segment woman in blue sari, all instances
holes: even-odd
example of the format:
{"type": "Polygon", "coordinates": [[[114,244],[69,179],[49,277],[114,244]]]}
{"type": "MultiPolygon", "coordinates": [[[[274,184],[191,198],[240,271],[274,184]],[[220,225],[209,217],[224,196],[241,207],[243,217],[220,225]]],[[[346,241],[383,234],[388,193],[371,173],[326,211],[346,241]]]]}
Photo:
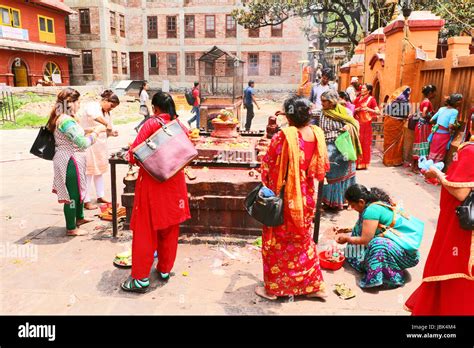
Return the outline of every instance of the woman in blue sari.
{"type": "MultiPolygon", "coordinates": [[[[348,243],[346,250],[346,261],[355,269],[365,275],[359,282],[360,288],[370,288],[385,285],[392,287],[404,286],[405,281],[404,270],[418,265],[420,255],[418,251],[411,251],[395,241],[380,234],[380,225],[389,226],[394,222],[394,205],[387,193],[377,188],[367,189],[364,185],[355,184],[346,191],[345,196],[352,208],[360,213],[359,219],[353,229],[351,236],[340,234],[335,239],[340,244],[348,243]]],[[[397,219],[394,227],[397,229],[402,219],[397,219]]]]}

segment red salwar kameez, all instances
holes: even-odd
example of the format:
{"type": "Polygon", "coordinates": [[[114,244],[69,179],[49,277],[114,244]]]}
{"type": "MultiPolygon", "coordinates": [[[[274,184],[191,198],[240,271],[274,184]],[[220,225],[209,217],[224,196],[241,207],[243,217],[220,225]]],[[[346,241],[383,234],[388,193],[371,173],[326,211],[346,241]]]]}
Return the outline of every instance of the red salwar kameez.
{"type": "MultiPolygon", "coordinates": [[[[152,177],[147,171],[140,167],[136,183],[134,204],[130,227],[133,232],[132,249],[132,278],[141,279],[149,277],[150,270],[154,260],[154,252],[158,251],[158,259],[157,270],[162,273],[169,273],[174,265],[177,251],[179,232],[179,224],[185,221],[191,217],[189,208],[187,188],[183,169],[165,182],[160,182],[152,177]]],[[[137,163],[132,154],[132,149],[143,142],[161,127],[153,115],[141,128],[129,152],[129,161],[132,165],[137,163]]],[[[160,114],[161,119],[167,124],[171,120],[169,114],[160,114]]]]}
{"type": "MultiPolygon", "coordinates": [[[[354,118],[359,122],[360,128],[360,132],[359,136],[362,149],[362,154],[357,160],[357,169],[367,169],[370,163],[371,159],[371,149],[373,138],[372,119],[376,117],[376,114],[361,110],[354,112],[354,118]]],[[[377,107],[377,103],[374,97],[368,95],[366,96],[358,96],[354,101],[355,109],[360,108],[367,107],[371,109],[375,109],[377,107]]]]}
{"type": "Polygon", "coordinates": [[[277,227],[264,227],[262,238],[262,252],[264,281],[267,294],[278,296],[293,296],[314,293],[325,290],[316,246],[313,240],[311,228],[315,209],[315,182],[323,180],[325,175],[329,168],[326,146],[323,133],[319,127],[312,126],[316,139],[316,143],[305,142],[295,127],[288,127],[275,135],[262,162],[262,183],[278,195],[286,174],[287,162],[289,166],[285,189],[284,206],[284,224],[277,227]]]}
{"type": "MultiPolygon", "coordinates": [[[[413,315],[474,315],[474,231],[465,230],[461,228],[455,210],[462,203],[453,196],[443,187],[441,192],[440,213],[436,233],[428,256],[423,275],[423,281],[421,285],[411,296],[405,304],[406,309],[411,311],[413,315]]],[[[453,161],[447,172],[447,186],[454,187],[467,187],[474,188],[474,168],[473,164],[474,152],[474,145],[466,145],[457,152],[457,161],[453,161]]]]}

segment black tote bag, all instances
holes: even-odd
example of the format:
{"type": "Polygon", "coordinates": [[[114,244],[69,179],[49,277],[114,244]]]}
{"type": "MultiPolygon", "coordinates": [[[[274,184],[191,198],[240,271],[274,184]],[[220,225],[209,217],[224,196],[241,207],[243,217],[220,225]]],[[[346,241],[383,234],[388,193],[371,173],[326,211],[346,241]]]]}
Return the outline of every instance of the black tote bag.
{"type": "Polygon", "coordinates": [[[45,126],[41,127],[37,136],[30,150],[30,153],[40,158],[48,160],[53,160],[55,153],[55,141],[53,133],[45,126]]]}

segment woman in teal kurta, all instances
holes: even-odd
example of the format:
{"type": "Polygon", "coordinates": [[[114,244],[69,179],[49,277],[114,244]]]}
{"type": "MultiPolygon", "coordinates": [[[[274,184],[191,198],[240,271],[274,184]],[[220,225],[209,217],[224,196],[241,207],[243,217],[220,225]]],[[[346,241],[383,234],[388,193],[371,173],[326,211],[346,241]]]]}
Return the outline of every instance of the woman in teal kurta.
{"type": "MultiPolygon", "coordinates": [[[[379,225],[390,226],[395,215],[391,208],[393,204],[389,196],[382,190],[375,188],[369,190],[363,185],[355,184],[347,189],[345,196],[351,207],[360,213],[359,218],[352,231],[351,236],[340,234],[335,241],[341,244],[348,243],[346,258],[347,262],[355,269],[365,275],[359,282],[360,288],[368,288],[380,286],[384,284],[390,287],[403,286],[405,282],[404,275],[404,269],[416,266],[419,261],[419,252],[406,250],[403,246],[390,239],[380,235],[379,225]],[[356,248],[355,245],[362,245],[364,248],[356,248]]],[[[397,219],[393,229],[397,229],[398,225],[403,223],[401,219],[397,219]]]]}

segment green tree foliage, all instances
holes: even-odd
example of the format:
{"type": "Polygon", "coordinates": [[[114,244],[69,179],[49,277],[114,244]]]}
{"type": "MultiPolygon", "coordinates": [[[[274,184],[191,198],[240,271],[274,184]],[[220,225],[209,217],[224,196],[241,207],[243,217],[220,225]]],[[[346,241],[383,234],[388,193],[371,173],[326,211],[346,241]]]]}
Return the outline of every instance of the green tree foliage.
{"type": "MultiPolygon", "coordinates": [[[[238,23],[248,29],[280,24],[292,17],[310,17],[318,24],[322,25],[322,33],[320,40],[327,43],[336,38],[346,38],[354,47],[363,36],[365,27],[370,32],[387,25],[391,20],[395,12],[397,4],[392,1],[380,0],[254,0],[245,0],[242,8],[234,10],[232,14],[238,23]],[[366,13],[370,13],[367,23],[364,17],[366,13]]],[[[429,10],[446,20],[445,28],[442,32],[443,36],[452,36],[464,33],[469,35],[473,25],[474,12],[471,0],[412,0],[411,5],[414,10],[429,10]]],[[[400,0],[400,7],[406,1],[400,0]]]]}

